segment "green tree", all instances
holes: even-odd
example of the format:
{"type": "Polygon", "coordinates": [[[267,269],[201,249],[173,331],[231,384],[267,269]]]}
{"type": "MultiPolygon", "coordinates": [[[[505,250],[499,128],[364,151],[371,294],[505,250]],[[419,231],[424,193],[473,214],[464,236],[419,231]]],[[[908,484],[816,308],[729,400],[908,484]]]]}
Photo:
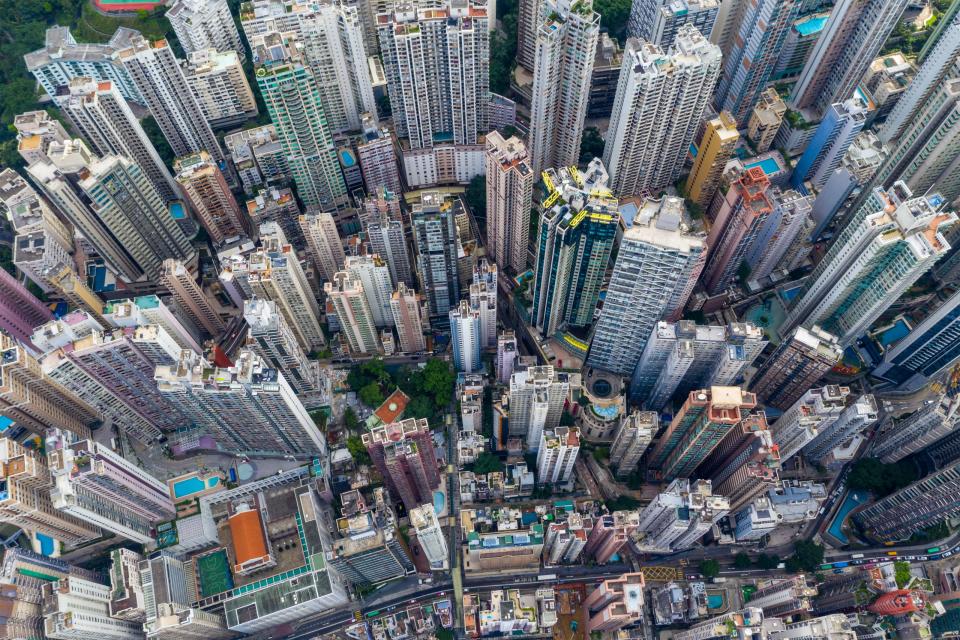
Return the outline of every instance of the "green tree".
{"type": "Polygon", "coordinates": [[[345,410],[343,416],[343,420],[345,428],[350,431],[355,431],[359,426],[359,420],[353,408],[348,406],[345,410]]]}
{"type": "Polygon", "coordinates": [[[161,131],[156,121],[151,115],[141,121],[141,125],[165,165],[169,167],[173,164],[175,158],[175,154],[161,131]]]}
{"type": "Polygon", "coordinates": [[[633,498],[624,495],[620,495],[614,499],[609,499],[605,501],[605,505],[611,512],[615,511],[630,510],[635,509],[639,506],[639,502],[633,498]]]}
{"type": "Polygon", "coordinates": [[[568,412],[569,411],[564,410],[561,416],[560,421],[560,426],[575,426],[575,419],[573,415],[568,412]]]}
{"type": "Polygon", "coordinates": [[[486,219],[486,179],[484,175],[479,175],[472,178],[464,193],[465,200],[476,216],[486,219]]]}
{"type": "Polygon", "coordinates": [[[706,578],[713,578],[718,576],[720,572],[720,566],[718,561],[713,559],[705,559],[699,565],[699,572],[706,578]]]}
{"type": "Polygon", "coordinates": [[[800,540],[795,544],[793,556],[787,559],[786,564],[786,568],[793,573],[801,570],[809,572],[814,572],[823,563],[824,553],[824,547],[810,540],[800,540]]]}
{"type": "Polygon", "coordinates": [[[739,570],[744,570],[750,568],[752,565],[751,557],[747,554],[742,552],[736,554],[734,558],[734,567],[739,570]]]}
{"type": "Polygon", "coordinates": [[[600,24],[608,30],[612,36],[616,37],[621,43],[624,42],[627,24],[631,9],[631,0],[596,0],[593,4],[594,10],[601,15],[600,24]]]}
{"type": "Polygon", "coordinates": [[[372,408],[379,407],[384,401],[384,395],[380,388],[379,384],[375,382],[371,382],[361,388],[358,395],[361,401],[368,406],[372,408]]]}
{"type": "Polygon", "coordinates": [[[872,492],[878,498],[884,497],[908,485],[917,480],[916,471],[912,464],[902,461],[890,464],[886,464],[875,458],[860,458],[853,464],[849,476],[850,488],[872,492]]]}
{"type": "Polygon", "coordinates": [[[604,142],[597,127],[589,127],[584,130],[581,143],[579,160],[581,164],[589,163],[593,158],[602,156],[604,146],[604,142]]]}
{"type": "Polygon", "coordinates": [[[769,555],[765,553],[761,553],[757,558],[756,563],[759,568],[766,570],[771,570],[777,567],[781,561],[778,555],[769,555]]]}
{"type": "Polygon", "coordinates": [[[371,460],[369,454],[360,437],[355,435],[352,435],[348,437],[346,445],[354,461],[358,465],[371,465],[371,460]]]}
{"type": "Polygon", "coordinates": [[[456,376],[449,362],[438,358],[430,358],[422,370],[422,388],[423,392],[431,394],[437,409],[444,409],[452,402],[456,376]]]}
{"type": "Polygon", "coordinates": [[[597,447],[593,452],[593,457],[597,462],[602,464],[609,459],[610,451],[608,447],[597,447]]]}
{"type": "Polygon", "coordinates": [[[504,465],[498,456],[491,452],[483,452],[476,460],[473,465],[473,472],[477,474],[484,474],[492,472],[499,472],[503,471],[504,465]]]}

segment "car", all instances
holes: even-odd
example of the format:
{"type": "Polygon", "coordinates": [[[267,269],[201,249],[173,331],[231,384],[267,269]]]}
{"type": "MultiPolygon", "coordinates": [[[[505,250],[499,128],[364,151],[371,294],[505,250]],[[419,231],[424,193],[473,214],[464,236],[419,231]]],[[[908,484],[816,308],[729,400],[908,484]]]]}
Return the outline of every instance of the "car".
{"type": "Polygon", "coordinates": [[[944,558],[952,556],[954,552],[953,551],[949,551],[942,554],[942,556],[944,558]]]}

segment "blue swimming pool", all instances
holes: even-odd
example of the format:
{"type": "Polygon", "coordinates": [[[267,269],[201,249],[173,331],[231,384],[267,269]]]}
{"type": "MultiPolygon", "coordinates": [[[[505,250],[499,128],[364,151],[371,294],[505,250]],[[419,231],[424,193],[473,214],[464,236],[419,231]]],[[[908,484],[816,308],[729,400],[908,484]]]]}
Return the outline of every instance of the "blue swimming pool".
{"type": "Polygon", "coordinates": [[[350,150],[343,149],[340,152],[341,163],[348,168],[352,167],[356,164],[356,160],[350,150]]]}
{"type": "Polygon", "coordinates": [[[781,291],[781,297],[788,302],[792,301],[798,296],[802,289],[802,287],[795,287],[788,290],[781,291]]]}
{"type": "Polygon", "coordinates": [[[169,207],[170,215],[176,220],[181,220],[185,218],[186,214],[182,203],[178,202],[172,202],[169,207]]]}
{"type": "Polygon", "coordinates": [[[0,433],[4,432],[8,429],[13,425],[13,420],[8,418],[4,416],[0,416],[0,433]]]}
{"type": "Polygon", "coordinates": [[[781,167],[774,157],[768,157],[761,160],[744,165],[745,169],[748,169],[759,166],[767,176],[772,175],[781,171],[781,167]]]}
{"type": "Polygon", "coordinates": [[[707,594],[707,604],[709,609],[721,609],[724,604],[724,600],[723,595],[719,594],[707,594]]]}
{"type": "Polygon", "coordinates": [[[842,525],[849,514],[856,508],[864,504],[868,501],[868,494],[864,492],[850,491],[846,497],[829,528],[828,533],[842,543],[846,544],[849,540],[842,530],[842,525]]]}
{"type": "Polygon", "coordinates": [[[795,23],[794,27],[801,36],[809,36],[818,33],[823,29],[828,17],[827,15],[815,15],[795,23]]]}
{"type": "Polygon", "coordinates": [[[435,491],[433,495],[433,501],[435,513],[439,515],[443,512],[445,504],[445,497],[442,491],[435,491]]]}
{"type": "Polygon", "coordinates": [[[195,476],[178,481],[173,484],[174,498],[182,498],[204,490],[206,488],[204,482],[198,477],[195,476]]]}
{"type": "Polygon", "coordinates": [[[877,338],[882,346],[887,347],[909,335],[910,329],[906,322],[901,318],[896,321],[892,326],[882,332],[877,338]]]}
{"type": "Polygon", "coordinates": [[[48,557],[52,556],[55,550],[55,541],[50,537],[43,534],[37,533],[36,538],[39,544],[41,554],[48,557]]]}

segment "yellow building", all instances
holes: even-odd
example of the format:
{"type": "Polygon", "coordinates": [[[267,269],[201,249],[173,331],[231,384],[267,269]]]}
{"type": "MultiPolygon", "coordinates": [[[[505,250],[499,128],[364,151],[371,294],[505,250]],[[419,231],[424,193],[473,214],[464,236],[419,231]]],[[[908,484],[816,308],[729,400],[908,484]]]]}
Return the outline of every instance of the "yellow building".
{"type": "Polygon", "coordinates": [[[704,133],[699,145],[697,156],[687,183],[687,196],[702,208],[706,208],[718,186],[724,167],[734,152],[739,138],[736,121],[729,112],[723,111],[715,118],[707,122],[704,133]]]}

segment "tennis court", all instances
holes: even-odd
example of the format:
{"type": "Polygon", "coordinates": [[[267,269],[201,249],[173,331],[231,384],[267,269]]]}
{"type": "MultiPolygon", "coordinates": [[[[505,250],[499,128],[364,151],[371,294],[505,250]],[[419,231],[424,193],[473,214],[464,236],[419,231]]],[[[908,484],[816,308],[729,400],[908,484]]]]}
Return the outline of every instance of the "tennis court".
{"type": "Polygon", "coordinates": [[[224,592],[233,588],[233,580],[229,568],[228,558],[225,550],[221,548],[203,556],[199,556],[195,560],[201,597],[204,598],[224,592]]]}

